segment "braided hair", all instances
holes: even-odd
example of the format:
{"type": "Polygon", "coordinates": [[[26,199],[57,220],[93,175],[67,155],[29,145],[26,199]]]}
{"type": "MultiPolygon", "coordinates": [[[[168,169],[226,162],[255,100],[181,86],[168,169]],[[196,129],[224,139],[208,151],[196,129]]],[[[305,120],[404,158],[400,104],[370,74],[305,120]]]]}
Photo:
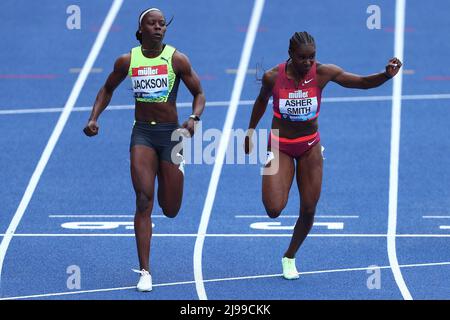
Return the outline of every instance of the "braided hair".
{"type": "Polygon", "coordinates": [[[289,52],[292,52],[301,45],[313,45],[315,48],[315,40],[308,32],[304,31],[302,32],[295,32],[293,36],[290,38],[289,47],[289,52]]]}

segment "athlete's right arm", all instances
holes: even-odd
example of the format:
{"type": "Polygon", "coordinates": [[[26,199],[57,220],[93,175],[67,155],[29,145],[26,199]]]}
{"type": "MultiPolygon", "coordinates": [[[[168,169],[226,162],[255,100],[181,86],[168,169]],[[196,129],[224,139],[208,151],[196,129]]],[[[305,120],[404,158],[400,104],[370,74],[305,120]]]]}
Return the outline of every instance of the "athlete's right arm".
{"type": "Polygon", "coordinates": [[[130,53],[123,55],[116,60],[113,71],[109,75],[105,83],[101,88],[98,93],[90,116],[87,124],[83,130],[87,136],[93,136],[98,134],[99,127],[97,123],[97,119],[110,102],[112,96],[114,91],[123,80],[127,77],[128,71],[130,64],[131,58],[131,54],[130,53]]]}
{"type": "Polygon", "coordinates": [[[275,84],[277,73],[277,67],[264,73],[262,80],[262,85],[259,94],[254,103],[252,112],[247,132],[245,139],[245,146],[244,144],[245,153],[249,154],[252,150],[252,146],[251,141],[253,133],[257,125],[264,114],[269,100],[272,95],[272,91],[275,84]]]}

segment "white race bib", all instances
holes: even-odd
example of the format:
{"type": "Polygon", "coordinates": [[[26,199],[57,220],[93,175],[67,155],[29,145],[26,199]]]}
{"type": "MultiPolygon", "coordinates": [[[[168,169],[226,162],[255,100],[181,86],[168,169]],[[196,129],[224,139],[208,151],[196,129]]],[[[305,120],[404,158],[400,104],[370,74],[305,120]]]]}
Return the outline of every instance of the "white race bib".
{"type": "Polygon", "coordinates": [[[136,98],[156,98],[164,96],[168,94],[169,84],[168,73],[168,69],[166,64],[157,66],[132,68],[132,74],[131,78],[133,91],[136,98]]]}
{"type": "Polygon", "coordinates": [[[304,90],[282,89],[279,92],[279,108],[281,116],[292,121],[305,121],[309,120],[313,118],[317,115],[318,103],[316,91],[316,88],[312,87],[313,88],[302,89],[304,90]]]}

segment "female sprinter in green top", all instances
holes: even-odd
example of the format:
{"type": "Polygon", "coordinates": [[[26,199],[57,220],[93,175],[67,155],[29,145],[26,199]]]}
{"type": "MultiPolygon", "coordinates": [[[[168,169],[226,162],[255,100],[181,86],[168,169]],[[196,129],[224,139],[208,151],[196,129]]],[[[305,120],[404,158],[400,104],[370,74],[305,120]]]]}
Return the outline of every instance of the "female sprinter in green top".
{"type": "Polygon", "coordinates": [[[176,99],[180,78],[193,96],[193,113],[181,126],[193,136],[195,123],[199,121],[205,105],[205,97],[198,77],[186,56],[172,47],[162,42],[168,25],[162,12],[156,8],[151,8],[142,12],[139,17],[139,29],[135,34],[141,45],[132,49],[130,53],[123,55],[116,60],[113,70],[98,94],[84,132],[88,137],[98,134],[99,128],[97,121],[101,113],[108,105],[115,89],[127,76],[131,77],[135,101],[135,122],[132,132],[130,147],[131,177],[136,196],[136,208],[134,225],[140,269],[135,271],[141,274],[136,290],[143,291],[152,291],[152,281],[149,264],[150,244],[152,233],[151,215],[153,206],[155,178],[158,179],[157,199],[164,214],[172,218],[178,214],[182,200],[184,176],[182,152],[173,151],[179,140],[172,142],[171,136],[174,131],[180,129],[176,106],[176,99]]]}

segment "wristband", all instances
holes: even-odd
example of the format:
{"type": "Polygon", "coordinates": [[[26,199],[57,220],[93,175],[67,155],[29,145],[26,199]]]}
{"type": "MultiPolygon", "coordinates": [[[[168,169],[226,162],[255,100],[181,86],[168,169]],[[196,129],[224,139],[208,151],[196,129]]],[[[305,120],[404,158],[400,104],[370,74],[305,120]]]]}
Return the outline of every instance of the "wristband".
{"type": "Polygon", "coordinates": [[[197,115],[193,114],[188,117],[192,119],[195,121],[200,121],[200,119],[197,115]]]}

